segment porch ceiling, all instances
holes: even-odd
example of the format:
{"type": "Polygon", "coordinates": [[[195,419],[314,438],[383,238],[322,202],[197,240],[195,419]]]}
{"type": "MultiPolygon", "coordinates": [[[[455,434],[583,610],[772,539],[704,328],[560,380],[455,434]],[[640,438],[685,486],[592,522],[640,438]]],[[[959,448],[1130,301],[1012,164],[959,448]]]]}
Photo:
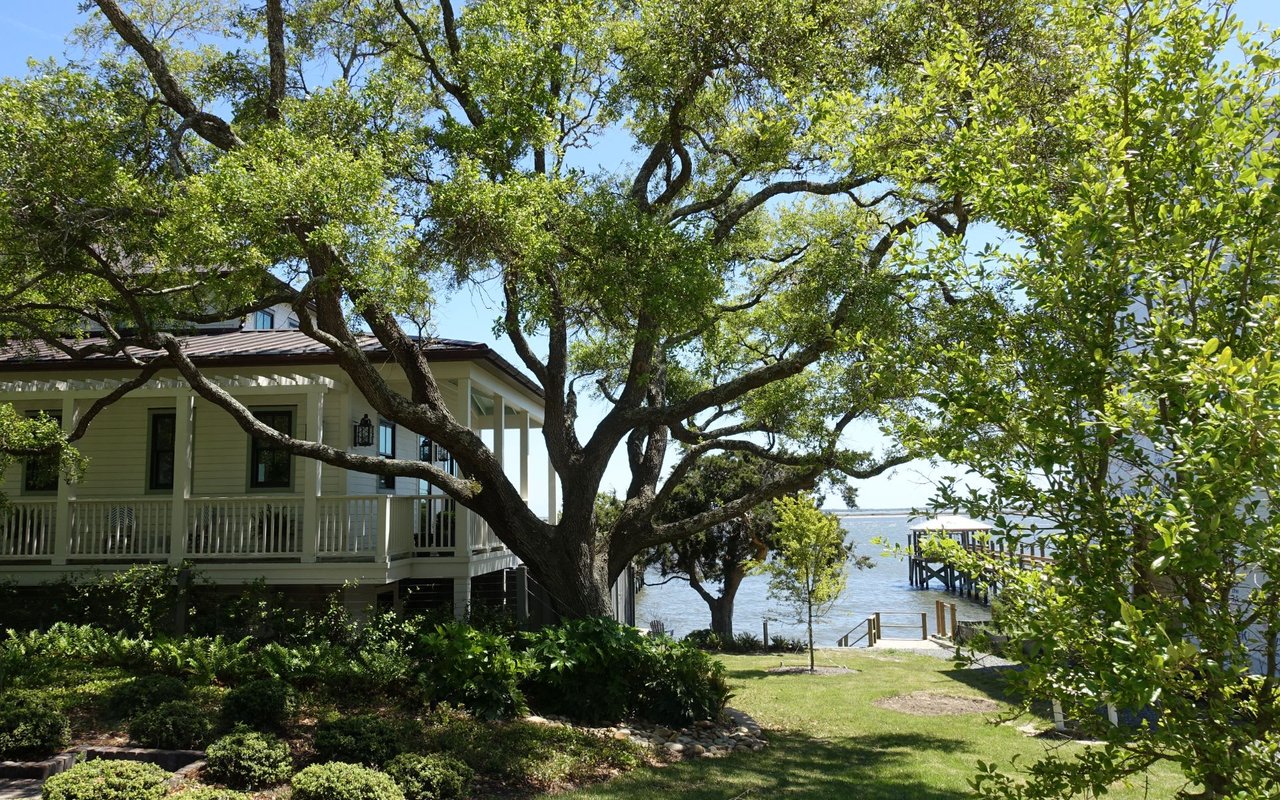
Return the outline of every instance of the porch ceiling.
{"type": "MultiPolygon", "coordinates": [[[[331,378],[320,375],[270,373],[223,376],[211,376],[210,380],[225,390],[231,392],[248,389],[268,390],[291,389],[336,388],[339,384],[331,378]]],[[[0,394],[18,394],[28,397],[44,394],[98,394],[110,392],[126,382],[119,379],[58,379],[39,379],[0,381],[0,394]]],[[[180,379],[158,377],[130,394],[162,393],[167,394],[189,389],[188,383],[180,379]]]]}

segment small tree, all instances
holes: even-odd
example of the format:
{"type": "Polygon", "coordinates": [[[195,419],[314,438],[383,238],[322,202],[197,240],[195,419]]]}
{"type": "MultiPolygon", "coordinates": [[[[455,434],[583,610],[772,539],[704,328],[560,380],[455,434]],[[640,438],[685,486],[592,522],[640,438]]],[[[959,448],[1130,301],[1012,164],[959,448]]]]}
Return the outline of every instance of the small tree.
{"type": "Polygon", "coordinates": [[[769,576],[769,596],[791,608],[797,621],[806,621],[810,669],[815,670],[813,623],[826,615],[846,588],[850,562],[859,569],[873,565],[867,557],[855,557],[852,545],[846,543],[843,530],[835,517],[820,510],[811,495],[804,493],[773,501],[776,518],[772,558],[758,563],[758,569],[769,576]]]}
{"type": "MultiPolygon", "coordinates": [[[[765,559],[771,546],[774,518],[772,505],[763,503],[691,537],[664,544],[647,552],[642,562],[644,568],[653,567],[666,581],[677,579],[687,582],[709,607],[712,631],[729,640],[733,637],[733,611],[738,588],[754,563],[765,559]],[[714,594],[712,584],[719,584],[719,594],[714,594]]],[[[714,511],[762,483],[777,477],[777,468],[765,460],[738,453],[725,453],[700,460],[673,492],[669,512],[674,519],[714,511]]]]}

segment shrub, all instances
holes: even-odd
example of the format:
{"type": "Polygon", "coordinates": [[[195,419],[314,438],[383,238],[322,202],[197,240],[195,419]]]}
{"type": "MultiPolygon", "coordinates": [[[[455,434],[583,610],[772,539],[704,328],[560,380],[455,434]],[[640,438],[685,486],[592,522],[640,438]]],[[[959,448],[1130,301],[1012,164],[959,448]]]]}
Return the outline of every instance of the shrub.
{"type": "Polygon", "coordinates": [[[724,637],[720,634],[710,629],[697,629],[690,632],[684,636],[682,640],[685,644],[702,649],[717,652],[725,650],[727,643],[724,637]]]}
{"type": "Polygon", "coordinates": [[[186,684],[178,678],[164,675],[148,675],[135,678],[120,684],[111,691],[107,698],[107,712],[113,719],[124,719],[153,708],[167,702],[188,699],[189,690],[186,684]]]}
{"type": "Polygon", "coordinates": [[[678,723],[718,716],[729,696],[724,667],[695,647],[663,637],[648,637],[609,618],[573,620],[527,635],[533,667],[526,684],[530,697],[545,710],[591,720],[617,720],[638,714],[659,722],[678,723]]]}
{"type": "Polygon", "coordinates": [[[417,737],[407,724],[372,715],[361,715],[335,719],[318,725],[314,740],[314,746],[320,761],[338,761],[380,766],[408,749],[417,737]]]}
{"type": "Polygon", "coordinates": [[[698,719],[714,719],[719,717],[730,696],[725,668],[720,662],[701,650],[667,640],[650,643],[650,658],[645,661],[642,674],[643,686],[639,687],[640,706],[633,711],[658,721],[683,723],[698,719]]]}
{"type": "Polygon", "coordinates": [[[292,780],[293,791],[292,800],[405,800],[405,795],[390,777],[378,771],[351,763],[331,762],[309,766],[295,775],[292,780]]]}
{"type": "Polygon", "coordinates": [[[100,759],[80,763],[66,771],[52,776],[43,784],[42,793],[43,800],[160,800],[167,793],[169,773],[154,764],[133,761],[100,759]]]}
{"type": "Polygon", "coordinates": [[[0,760],[38,760],[46,758],[66,747],[70,741],[70,728],[68,718],[50,702],[39,698],[16,696],[4,700],[0,705],[0,760]]]}
{"type": "Polygon", "coordinates": [[[197,749],[206,742],[212,729],[212,721],[205,710],[193,703],[185,701],[171,701],[162,704],[134,718],[128,727],[131,739],[146,747],[166,749],[197,749]]]}
{"type": "Polygon", "coordinates": [[[801,640],[797,638],[790,638],[779,635],[775,635],[770,638],[770,650],[774,651],[791,652],[803,652],[807,649],[807,645],[801,640]]]}
{"type": "Polygon", "coordinates": [[[288,684],[270,678],[252,681],[230,690],[224,699],[222,707],[223,718],[229,725],[244,724],[256,730],[268,730],[282,727],[288,715],[292,701],[292,694],[288,684]]]}
{"type": "Polygon", "coordinates": [[[745,632],[733,636],[732,651],[740,653],[753,653],[758,652],[764,649],[764,645],[760,638],[749,632],[745,632]]]}
{"type": "Polygon", "coordinates": [[[519,683],[524,671],[524,665],[512,651],[508,640],[502,636],[477,630],[459,622],[436,624],[432,630],[422,634],[414,645],[412,654],[419,665],[418,684],[432,703],[447,702],[466,706],[474,715],[483,719],[496,719],[509,717],[524,710],[525,702],[519,683]]]}
{"type": "Polygon", "coordinates": [[[246,793],[219,787],[196,787],[181,791],[165,800],[252,800],[252,796],[246,793]]]}
{"type": "Polygon", "coordinates": [[[474,771],[459,759],[443,754],[423,755],[407,753],[395,757],[386,764],[385,770],[404,793],[406,800],[449,800],[466,795],[474,776],[474,771]]]}
{"type": "Polygon", "coordinates": [[[214,780],[236,788],[254,788],[282,783],[288,779],[292,772],[292,760],[288,744],[277,737],[244,729],[239,729],[212,743],[207,749],[207,772],[214,780]]]}

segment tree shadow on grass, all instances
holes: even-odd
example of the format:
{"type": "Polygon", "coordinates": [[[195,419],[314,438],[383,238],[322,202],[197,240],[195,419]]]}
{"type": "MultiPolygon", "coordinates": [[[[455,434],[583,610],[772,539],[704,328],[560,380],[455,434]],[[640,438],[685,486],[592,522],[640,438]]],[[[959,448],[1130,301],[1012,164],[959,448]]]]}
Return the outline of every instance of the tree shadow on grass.
{"type": "Polygon", "coordinates": [[[961,800],[972,795],[965,791],[937,787],[922,773],[933,760],[954,760],[947,755],[968,749],[967,741],[925,734],[897,733],[815,739],[798,732],[769,732],[770,745],[764,752],[736,754],[730,758],[689,761],[658,769],[647,769],[591,789],[582,796],[594,798],[709,800],[772,800],[776,797],[845,800],[961,800]]]}

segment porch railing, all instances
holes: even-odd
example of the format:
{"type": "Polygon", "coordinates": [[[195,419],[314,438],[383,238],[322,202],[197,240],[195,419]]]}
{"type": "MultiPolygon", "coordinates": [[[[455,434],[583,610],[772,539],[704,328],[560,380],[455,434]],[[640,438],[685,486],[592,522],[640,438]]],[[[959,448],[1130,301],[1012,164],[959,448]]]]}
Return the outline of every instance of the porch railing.
{"type": "Polygon", "coordinates": [[[317,553],[319,557],[332,556],[353,556],[372,555],[376,549],[377,538],[381,529],[379,524],[381,496],[321,496],[317,508],[319,525],[317,553]]]}
{"type": "Polygon", "coordinates": [[[129,498],[105,500],[76,500],[69,503],[69,526],[68,557],[73,558],[91,557],[96,558],[126,557],[147,558],[164,558],[169,550],[169,531],[171,527],[172,500],[168,498],[129,498]]]}
{"type": "Polygon", "coordinates": [[[209,557],[285,557],[300,556],[302,552],[301,522],[303,507],[303,498],[264,498],[216,497],[212,498],[192,498],[188,503],[186,555],[194,559],[209,557]]]}
{"type": "Polygon", "coordinates": [[[55,521],[57,509],[56,499],[44,500],[26,500],[13,502],[6,508],[0,511],[0,558],[13,559],[46,559],[53,553],[55,521]]]}
{"type": "Polygon", "coordinates": [[[53,561],[172,560],[369,560],[378,561],[412,556],[465,557],[501,549],[501,543],[482,519],[443,494],[409,496],[379,495],[319,496],[310,512],[308,499],[298,495],[243,497],[193,497],[177,508],[170,497],[69,499],[64,516],[55,498],[18,498],[0,512],[0,559],[53,561]],[[59,525],[65,519],[65,539],[58,536],[59,525]],[[186,527],[174,537],[174,524],[186,527]]]}

